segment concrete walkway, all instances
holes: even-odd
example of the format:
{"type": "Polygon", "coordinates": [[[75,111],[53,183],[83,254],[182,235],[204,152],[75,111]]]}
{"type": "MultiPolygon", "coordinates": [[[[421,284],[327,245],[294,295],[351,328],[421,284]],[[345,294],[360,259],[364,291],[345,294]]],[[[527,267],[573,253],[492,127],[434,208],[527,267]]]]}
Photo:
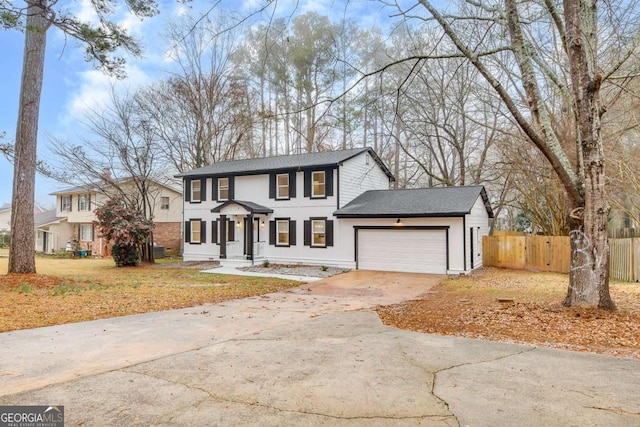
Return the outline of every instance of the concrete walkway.
{"type": "Polygon", "coordinates": [[[230,266],[222,266],[212,269],[203,270],[200,272],[207,273],[220,274],[235,275],[257,277],[270,277],[283,279],[304,282],[311,282],[320,280],[322,279],[318,277],[302,276],[283,274],[277,274],[258,272],[254,272],[241,270],[236,267],[230,266]]]}
{"type": "Polygon", "coordinates": [[[373,310],[376,304],[412,299],[427,291],[439,279],[422,275],[397,280],[401,289],[376,291],[375,281],[390,280],[383,275],[351,277],[349,272],[342,278],[356,283],[355,297],[331,278],[285,292],[213,305],[0,334],[0,405],[65,405],[66,426],[523,426],[640,426],[640,361],[518,345],[427,335],[384,327],[373,310]]]}

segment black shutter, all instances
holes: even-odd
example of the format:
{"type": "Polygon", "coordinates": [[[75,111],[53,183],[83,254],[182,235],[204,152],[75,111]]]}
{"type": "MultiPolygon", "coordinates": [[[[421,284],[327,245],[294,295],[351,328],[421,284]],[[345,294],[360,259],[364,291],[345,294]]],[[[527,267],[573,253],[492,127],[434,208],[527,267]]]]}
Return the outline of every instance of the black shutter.
{"type": "Polygon", "coordinates": [[[296,245],[296,222],[295,220],[293,221],[289,221],[289,245],[294,246],[292,245],[296,245]]]}
{"type": "Polygon", "coordinates": [[[211,229],[212,235],[212,243],[218,243],[218,239],[217,220],[213,220],[211,223],[212,227],[212,231],[211,229]]]}
{"type": "Polygon", "coordinates": [[[235,241],[235,221],[230,220],[228,223],[228,237],[227,241],[235,241]]]}
{"type": "Polygon", "coordinates": [[[91,196],[89,193],[88,198],[88,210],[90,211],[92,210],[91,205],[91,196]]]}
{"type": "Polygon", "coordinates": [[[69,211],[72,211],[73,200],[73,196],[71,195],[69,196],[70,200],[69,207],[69,211]]]}
{"type": "Polygon", "coordinates": [[[207,179],[206,178],[202,178],[201,181],[201,200],[202,202],[206,201],[206,183],[207,179]]]}
{"type": "Polygon", "coordinates": [[[269,245],[275,245],[276,241],[276,222],[274,221],[269,221],[269,245]]]}
{"type": "Polygon", "coordinates": [[[212,178],[212,201],[218,201],[218,178],[216,177],[217,178],[212,178]]]}
{"type": "Polygon", "coordinates": [[[80,200],[81,196],[78,196],[77,203],[78,205],[77,210],[80,211],[80,200]]]}
{"type": "Polygon", "coordinates": [[[184,199],[186,202],[190,202],[191,198],[191,179],[187,178],[185,178],[184,183],[184,199]]]}
{"type": "Polygon", "coordinates": [[[297,172],[293,171],[289,173],[289,197],[291,198],[295,198],[296,196],[296,173],[297,172]]]}
{"type": "Polygon", "coordinates": [[[325,171],[325,195],[328,197],[333,196],[333,171],[332,169],[328,169],[326,170],[325,171]]]}
{"type": "Polygon", "coordinates": [[[304,173],[304,197],[311,197],[311,188],[312,184],[311,179],[311,171],[309,170],[305,170],[304,173]]]}
{"type": "Polygon", "coordinates": [[[190,221],[185,221],[184,234],[184,240],[186,243],[190,243],[190,221]]]}
{"type": "Polygon", "coordinates": [[[326,246],[333,246],[333,220],[327,220],[325,223],[325,230],[326,246]]]}
{"type": "Polygon", "coordinates": [[[272,199],[276,199],[276,174],[274,173],[270,173],[269,176],[269,198],[272,199]]]}
{"type": "Polygon", "coordinates": [[[201,225],[201,243],[206,243],[206,221],[200,221],[201,225]]]}
{"type": "Polygon", "coordinates": [[[234,200],[235,196],[235,188],[234,177],[232,176],[231,175],[228,179],[228,200],[234,200]]]}
{"type": "Polygon", "coordinates": [[[304,245],[307,246],[311,246],[311,221],[309,220],[305,220],[304,223],[304,245]]]}

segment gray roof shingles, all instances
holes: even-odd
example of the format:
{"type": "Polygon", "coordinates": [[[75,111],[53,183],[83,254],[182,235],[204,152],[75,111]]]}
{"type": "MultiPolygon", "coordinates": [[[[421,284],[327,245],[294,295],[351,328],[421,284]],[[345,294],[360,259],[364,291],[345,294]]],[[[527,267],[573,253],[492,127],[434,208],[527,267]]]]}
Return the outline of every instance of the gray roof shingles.
{"type": "Polygon", "coordinates": [[[389,177],[394,178],[391,173],[370,147],[352,149],[321,152],[260,158],[226,161],[216,163],[186,172],[176,175],[176,177],[204,176],[209,175],[240,174],[254,174],[277,170],[287,170],[318,166],[334,166],[364,152],[368,151],[389,177]]]}
{"type": "Polygon", "coordinates": [[[253,213],[264,214],[273,213],[273,210],[267,207],[258,204],[254,202],[246,201],[233,200],[231,201],[227,201],[222,204],[211,210],[211,212],[219,212],[225,207],[232,204],[236,204],[241,206],[248,211],[253,213]]]}
{"type": "Polygon", "coordinates": [[[34,222],[36,227],[38,227],[58,221],[64,219],[56,216],[56,209],[51,209],[53,210],[48,210],[38,214],[34,215],[34,222]]]}
{"type": "Polygon", "coordinates": [[[337,218],[361,217],[430,217],[458,216],[468,214],[479,196],[481,196],[489,214],[489,218],[494,216],[483,186],[464,186],[462,187],[443,187],[416,189],[394,190],[371,190],[362,194],[340,209],[333,213],[337,218]]]}

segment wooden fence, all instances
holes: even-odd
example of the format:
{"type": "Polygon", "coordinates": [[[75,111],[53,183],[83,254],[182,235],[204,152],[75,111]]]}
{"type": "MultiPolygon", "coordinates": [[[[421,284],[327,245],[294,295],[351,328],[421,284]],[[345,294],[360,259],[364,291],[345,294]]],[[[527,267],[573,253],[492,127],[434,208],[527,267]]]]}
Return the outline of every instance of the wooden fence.
{"type": "MultiPolygon", "coordinates": [[[[483,237],[483,262],[485,266],[567,273],[570,271],[570,249],[569,236],[524,236],[501,235],[483,237]]],[[[611,279],[631,282],[640,281],[640,238],[623,238],[619,239],[609,239],[610,247],[610,275],[611,279]]]]}
{"type": "Polygon", "coordinates": [[[522,269],[568,273],[570,269],[570,249],[568,236],[508,236],[489,236],[483,238],[483,262],[485,266],[492,266],[515,269],[522,269]]]}

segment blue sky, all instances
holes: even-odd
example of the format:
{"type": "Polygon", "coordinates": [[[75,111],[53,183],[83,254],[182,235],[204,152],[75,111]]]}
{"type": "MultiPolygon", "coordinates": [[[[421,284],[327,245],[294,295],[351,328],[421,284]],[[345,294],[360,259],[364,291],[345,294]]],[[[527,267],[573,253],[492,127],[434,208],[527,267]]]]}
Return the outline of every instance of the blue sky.
{"type": "MultiPolygon", "coordinates": [[[[110,84],[115,84],[119,90],[130,90],[165,76],[171,65],[165,58],[166,42],[160,37],[166,21],[185,12],[185,5],[169,0],[160,0],[161,15],[142,22],[125,13],[117,17],[143,44],[145,50],[144,59],[126,57],[128,78],[122,81],[117,81],[94,69],[93,65],[84,61],[82,48],[72,39],[65,39],[57,29],[53,28],[48,32],[44,79],[40,111],[38,150],[38,157],[45,159],[50,155],[47,150],[49,135],[72,141],[80,134],[84,114],[89,107],[98,110],[107,103],[110,84]]],[[[0,59],[0,132],[6,132],[6,140],[13,141],[16,127],[24,37],[22,32],[14,30],[0,31],[0,44],[4,47],[0,59]]],[[[381,2],[373,0],[278,0],[279,13],[290,13],[294,10],[301,13],[313,10],[339,19],[345,12],[345,1],[350,4],[346,10],[349,16],[358,18],[364,27],[371,27],[385,22],[392,10],[383,7],[381,2]]],[[[66,186],[38,175],[36,181],[36,202],[45,208],[53,207],[55,199],[49,193],[66,186]]],[[[12,165],[0,155],[0,205],[11,202],[13,171],[12,165]]],[[[89,0],[70,0],[65,7],[75,11],[80,16],[90,17],[89,0]]],[[[224,2],[236,7],[252,8],[263,2],[256,0],[228,0],[224,2]]],[[[195,10],[209,8],[213,3],[194,0],[191,7],[195,10]]]]}

